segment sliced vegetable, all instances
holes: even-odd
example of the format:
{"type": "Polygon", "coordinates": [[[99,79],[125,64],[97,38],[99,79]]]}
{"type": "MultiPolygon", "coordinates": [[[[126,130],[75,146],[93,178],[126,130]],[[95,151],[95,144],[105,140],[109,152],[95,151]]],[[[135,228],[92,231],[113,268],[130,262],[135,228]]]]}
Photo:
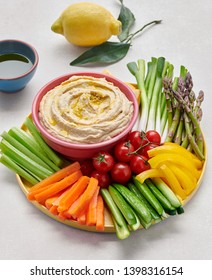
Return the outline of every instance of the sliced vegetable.
{"type": "Polygon", "coordinates": [[[105,226],[104,223],[104,202],[102,196],[99,194],[97,198],[97,202],[96,215],[96,229],[99,231],[104,231],[105,226]]]}
{"type": "Polygon", "coordinates": [[[157,188],[162,192],[165,197],[169,200],[173,207],[178,208],[182,206],[181,201],[179,199],[166,183],[160,178],[153,178],[152,180],[157,188]]]}
{"type": "Polygon", "coordinates": [[[140,228],[142,224],[141,225],[141,220],[138,215],[133,208],[131,208],[134,213],[135,219],[136,217],[136,222],[134,224],[130,225],[129,226],[130,229],[134,231],[135,231],[140,228]]]}
{"type": "Polygon", "coordinates": [[[174,153],[165,153],[161,154],[158,154],[153,157],[148,161],[152,168],[156,168],[162,163],[167,162],[169,161],[177,164],[188,168],[190,169],[193,174],[195,172],[198,173],[195,171],[202,167],[202,163],[198,160],[193,159],[193,160],[190,159],[181,153],[180,154],[174,153]]]}
{"type": "Polygon", "coordinates": [[[50,173],[51,172],[55,171],[48,165],[38,156],[32,152],[18,141],[14,138],[10,136],[7,132],[3,132],[1,135],[3,139],[4,139],[12,146],[21,152],[26,156],[31,159],[35,162],[47,169],[49,169],[50,173]]]}
{"type": "Polygon", "coordinates": [[[27,196],[29,200],[33,200],[34,199],[34,195],[38,193],[41,189],[47,187],[52,184],[57,182],[63,179],[67,176],[77,171],[78,170],[80,170],[80,165],[77,161],[61,169],[50,176],[46,178],[29,189],[29,192],[27,196]]]}
{"type": "Polygon", "coordinates": [[[49,159],[45,152],[40,147],[32,136],[32,135],[17,127],[12,127],[8,132],[9,135],[11,136],[27,148],[33,153],[39,157],[51,167],[54,171],[58,171],[59,169],[59,167],[49,159]]]}
{"type": "Polygon", "coordinates": [[[161,217],[160,216],[156,211],[146,199],[142,194],[138,188],[137,189],[136,185],[130,182],[131,183],[127,183],[129,184],[127,185],[130,190],[144,203],[149,210],[152,216],[152,218],[154,221],[156,223],[161,221],[161,217]]]}
{"type": "Polygon", "coordinates": [[[81,171],[79,170],[77,170],[77,171],[67,176],[63,179],[58,182],[52,184],[42,191],[34,195],[36,201],[40,202],[40,203],[44,201],[48,198],[55,195],[61,191],[66,189],[69,186],[75,183],[82,175],[81,171]]]}
{"type": "Polygon", "coordinates": [[[31,118],[27,117],[24,123],[37,142],[42,148],[46,154],[57,166],[61,166],[62,165],[62,161],[60,157],[49,147],[43,139],[41,135],[34,124],[31,118]]]}
{"type": "Polygon", "coordinates": [[[110,185],[109,188],[109,192],[112,197],[112,198],[126,220],[129,225],[132,225],[136,223],[136,218],[133,211],[132,210],[130,206],[126,201],[122,195],[121,195],[119,191],[117,191],[114,187],[110,185]]]}
{"type": "Polygon", "coordinates": [[[4,154],[9,157],[16,163],[26,170],[27,170],[32,174],[33,174],[41,180],[44,179],[54,173],[53,172],[48,169],[43,167],[39,164],[33,160],[28,157],[17,149],[13,147],[10,143],[3,139],[0,144],[1,149],[4,154]]]}
{"type": "Polygon", "coordinates": [[[99,188],[97,188],[89,204],[88,209],[86,213],[86,225],[91,226],[92,226],[96,225],[97,217],[97,200],[99,193],[99,188]]]}
{"type": "Polygon", "coordinates": [[[160,216],[165,217],[167,217],[163,208],[160,203],[157,199],[152,193],[148,187],[145,183],[141,183],[134,177],[133,179],[134,183],[141,192],[143,195],[152,206],[157,212],[160,216]]]}
{"type": "Polygon", "coordinates": [[[122,214],[116,205],[111,196],[109,192],[106,188],[102,188],[100,191],[103,198],[109,209],[111,213],[111,215],[115,228],[117,236],[120,239],[125,239],[130,236],[130,231],[124,218],[122,214]]]}
{"type": "Polygon", "coordinates": [[[166,178],[166,180],[169,186],[174,192],[176,195],[180,196],[180,198],[184,200],[187,196],[185,191],[182,188],[176,176],[172,171],[167,165],[164,164],[160,166],[160,170],[164,173],[164,178],[166,178]]]}
{"type": "Polygon", "coordinates": [[[126,187],[120,184],[114,183],[113,184],[113,185],[122,195],[131,206],[138,214],[140,216],[141,216],[145,223],[149,223],[152,221],[152,217],[150,212],[146,206],[138,199],[136,195],[135,195],[126,187]]]}
{"type": "Polygon", "coordinates": [[[151,169],[144,171],[137,175],[136,175],[135,179],[141,183],[142,184],[143,184],[145,180],[149,178],[153,178],[164,177],[164,173],[158,168],[151,168],[151,169]]]}
{"type": "Polygon", "coordinates": [[[3,154],[0,157],[0,162],[6,166],[8,168],[19,175],[33,185],[38,183],[40,181],[37,179],[24,169],[21,167],[9,157],[7,155],[3,154]]]}
{"type": "Polygon", "coordinates": [[[88,185],[86,189],[83,193],[79,198],[78,202],[75,206],[70,212],[69,210],[70,215],[71,215],[74,217],[86,212],[90,202],[91,201],[94,194],[97,190],[98,189],[99,191],[100,187],[98,185],[98,180],[94,179],[96,178],[91,177],[89,181],[88,185]]]}
{"type": "Polygon", "coordinates": [[[167,214],[168,213],[170,215],[174,215],[176,214],[176,210],[171,204],[167,198],[159,191],[150,179],[147,179],[145,182],[153,194],[157,199],[160,203],[167,214]]]}
{"type": "Polygon", "coordinates": [[[85,190],[89,182],[89,177],[85,176],[82,176],[66,193],[62,198],[59,203],[58,207],[58,211],[61,212],[65,211],[66,210],[73,204],[75,200],[79,198],[80,196],[85,190]]]}

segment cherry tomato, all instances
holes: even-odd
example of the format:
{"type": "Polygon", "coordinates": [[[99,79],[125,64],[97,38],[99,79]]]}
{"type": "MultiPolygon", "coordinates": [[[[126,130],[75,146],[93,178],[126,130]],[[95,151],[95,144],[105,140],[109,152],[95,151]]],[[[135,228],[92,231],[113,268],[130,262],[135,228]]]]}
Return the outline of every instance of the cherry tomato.
{"type": "Polygon", "coordinates": [[[146,170],[150,169],[150,164],[148,162],[146,157],[139,155],[133,155],[130,162],[130,167],[132,172],[136,174],[138,174],[146,170]]]}
{"type": "Polygon", "coordinates": [[[131,158],[132,154],[131,153],[135,150],[133,146],[130,142],[131,141],[121,141],[115,146],[114,151],[115,158],[119,161],[124,162],[129,162],[131,158]]]}
{"type": "Polygon", "coordinates": [[[144,145],[148,142],[148,140],[145,133],[143,131],[139,131],[135,130],[137,131],[131,131],[128,135],[127,140],[132,144],[135,149],[136,150],[143,146],[144,145]]]}
{"type": "Polygon", "coordinates": [[[80,163],[82,174],[86,176],[90,177],[92,172],[93,172],[94,168],[92,162],[92,160],[90,159],[86,159],[88,160],[85,160],[80,163]]]}
{"type": "Polygon", "coordinates": [[[95,170],[91,173],[91,177],[93,177],[97,179],[98,181],[99,186],[103,188],[107,188],[109,186],[111,179],[110,181],[110,177],[109,174],[105,172],[102,172],[95,170]]]}
{"type": "Polygon", "coordinates": [[[154,148],[158,146],[159,145],[154,144],[150,144],[146,146],[142,149],[141,154],[143,156],[147,158],[148,159],[149,158],[148,153],[149,150],[154,148]]]}
{"type": "Polygon", "coordinates": [[[105,151],[102,151],[93,156],[93,165],[96,170],[103,172],[107,172],[111,170],[114,164],[114,160],[113,156],[109,153],[105,151]]]}
{"type": "Polygon", "coordinates": [[[153,130],[150,130],[146,132],[146,136],[148,140],[152,143],[159,145],[160,145],[161,141],[161,137],[159,133],[157,131],[153,130]]]}
{"type": "Polygon", "coordinates": [[[132,173],[130,166],[126,163],[122,162],[116,162],[114,166],[111,171],[111,175],[113,180],[118,183],[123,184],[127,183],[131,177],[132,173]]]}

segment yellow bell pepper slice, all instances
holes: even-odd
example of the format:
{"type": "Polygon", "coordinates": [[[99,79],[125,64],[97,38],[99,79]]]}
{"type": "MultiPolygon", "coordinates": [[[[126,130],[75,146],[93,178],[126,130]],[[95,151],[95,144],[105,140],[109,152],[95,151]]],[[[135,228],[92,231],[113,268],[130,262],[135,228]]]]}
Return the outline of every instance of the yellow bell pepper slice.
{"type": "Polygon", "coordinates": [[[137,175],[136,176],[135,178],[141,183],[143,183],[146,179],[153,178],[164,177],[164,174],[160,169],[156,168],[155,169],[154,168],[144,171],[137,175]]]}
{"type": "Polygon", "coordinates": [[[194,163],[194,162],[185,157],[180,154],[172,153],[167,153],[165,154],[160,154],[153,157],[148,160],[149,164],[150,164],[151,168],[158,168],[161,164],[165,164],[164,163],[168,165],[169,162],[176,164],[182,167],[182,168],[186,168],[198,179],[201,173],[201,171],[197,169],[197,168],[194,163]]]}
{"type": "Polygon", "coordinates": [[[194,162],[194,164],[197,169],[201,169],[203,165],[203,161],[199,160],[195,155],[183,147],[175,143],[169,142],[165,142],[164,144],[156,147],[155,148],[148,151],[148,156],[151,158],[157,155],[169,153],[177,154],[182,156],[194,162]]]}
{"type": "Polygon", "coordinates": [[[197,185],[197,181],[195,177],[187,170],[183,169],[178,166],[173,164],[169,164],[169,166],[168,166],[172,171],[175,175],[179,182],[181,186],[184,190],[187,196],[195,189],[197,185]]]}
{"type": "Polygon", "coordinates": [[[159,169],[162,171],[163,175],[167,183],[174,193],[180,197],[183,201],[187,196],[185,190],[183,190],[183,189],[174,173],[172,171],[167,165],[163,164],[164,165],[161,165],[159,169]]]}

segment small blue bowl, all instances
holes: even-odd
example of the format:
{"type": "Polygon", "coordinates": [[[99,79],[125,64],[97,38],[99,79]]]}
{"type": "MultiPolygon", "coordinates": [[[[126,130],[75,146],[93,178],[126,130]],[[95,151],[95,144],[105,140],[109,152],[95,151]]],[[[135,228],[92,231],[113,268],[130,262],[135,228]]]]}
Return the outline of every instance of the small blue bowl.
{"type": "Polygon", "coordinates": [[[34,75],[36,71],[39,59],[38,54],[34,47],[25,42],[18,40],[8,39],[10,40],[4,40],[0,41],[0,91],[10,93],[19,91],[24,88],[34,75]]]}

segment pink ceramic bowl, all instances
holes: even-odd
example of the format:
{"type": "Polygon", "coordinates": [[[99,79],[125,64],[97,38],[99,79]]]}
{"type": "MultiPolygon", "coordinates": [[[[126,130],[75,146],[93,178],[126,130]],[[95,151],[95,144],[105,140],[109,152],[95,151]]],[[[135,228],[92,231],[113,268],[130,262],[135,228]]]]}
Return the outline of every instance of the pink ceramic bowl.
{"type": "Polygon", "coordinates": [[[92,72],[77,72],[75,73],[67,74],[59,77],[51,81],[44,86],[40,90],[35,97],[33,101],[32,108],[32,117],[35,124],[38,130],[39,130],[47,144],[51,147],[56,151],[68,158],[79,160],[90,158],[97,152],[101,150],[110,150],[115,144],[121,140],[126,138],[127,134],[131,131],[136,120],[138,115],[138,104],[135,96],[132,90],[124,83],[116,78],[105,74],[92,72]],[[134,111],[133,116],[127,128],[123,132],[109,140],[103,142],[92,144],[79,144],[67,142],[60,139],[56,138],[47,132],[40,122],[38,114],[39,112],[39,105],[42,98],[48,91],[54,88],[60,84],[64,81],[68,79],[74,75],[81,75],[92,76],[98,78],[105,78],[107,81],[111,82],[121,90],[134,105],[134,111]]]}

